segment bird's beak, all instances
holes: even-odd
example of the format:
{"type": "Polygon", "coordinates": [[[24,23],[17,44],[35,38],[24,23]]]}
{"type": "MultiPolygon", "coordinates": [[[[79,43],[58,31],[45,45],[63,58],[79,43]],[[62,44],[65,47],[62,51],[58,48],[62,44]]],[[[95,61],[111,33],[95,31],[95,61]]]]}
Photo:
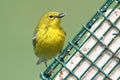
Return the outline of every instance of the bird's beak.
{"type": "Polygon", "coordinates": [[[57,17],[57,18],[61,18],[65,16],[67,14],[63,13],[60,13],[57,17]]]}

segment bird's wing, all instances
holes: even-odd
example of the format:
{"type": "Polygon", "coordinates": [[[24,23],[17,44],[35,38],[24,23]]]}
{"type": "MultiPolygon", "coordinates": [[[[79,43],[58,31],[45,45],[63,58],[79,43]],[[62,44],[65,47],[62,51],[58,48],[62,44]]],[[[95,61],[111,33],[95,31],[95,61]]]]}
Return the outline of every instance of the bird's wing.
{"type": "MultiPolygon", "coordinates": [[[[40,28],[38,24],[37,27],[35,29],[34,35],[32,39],[33,43],[33,46],[35,46],[36,42],[36,36],[37,34],[40,30],[40,28]]],[[[45,26],[47,25],[42,25],[44,30],[44,33],[46,33],[48,29],[48,28],[50,25],[45,26]]]]}
{"type": "Polygon", "coordinates": [[[35,46],[36,42],[36,36],[34,35],[32,39],[33,46],[35,46]]]}
{"type": "Polygon", "coordinates": [[[34,34],[32,39],[32,43],[34,47],[36,43],[36,35],[38,31],[38,24],[35,29],[34,34]]]}

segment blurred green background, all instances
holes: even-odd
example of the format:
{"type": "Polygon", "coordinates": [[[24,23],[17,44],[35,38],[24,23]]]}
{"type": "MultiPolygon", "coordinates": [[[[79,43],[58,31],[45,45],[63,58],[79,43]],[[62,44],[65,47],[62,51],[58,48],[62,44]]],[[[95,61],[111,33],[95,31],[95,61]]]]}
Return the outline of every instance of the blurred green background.
{"type": "MultiPolygon", "coordinates": [[[[41,64],[37,66],[36,64],[37,58],[34,54],[32,43],[32,37],[34,29],[36,26],[41,15],[42,15],[47,12],[52,11],[64,12],[68,14],[62,19],[62,23],[61,24],[66,32],[67,33],[65,46],[68,42],[68,41],[72,39],[75,35],[77,33],[80,31],[80,27],[84,24],[89,21],[89,20],[105,1],[105,0],[60,0],[0,0],[0,80],[40,80],[39,76],[40,72],[44,71],[46,68],[43,62],[42,64],[41,64]]],[[[48,64],[51,64],[49,63],[53,60],[50,60],[48,64]]]]}

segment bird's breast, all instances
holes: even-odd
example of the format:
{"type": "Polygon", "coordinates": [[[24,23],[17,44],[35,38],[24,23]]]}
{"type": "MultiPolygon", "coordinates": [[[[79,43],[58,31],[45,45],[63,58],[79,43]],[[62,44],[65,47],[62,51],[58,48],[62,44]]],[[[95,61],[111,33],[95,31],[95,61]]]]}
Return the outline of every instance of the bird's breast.
{"type": "MultiPolygon", "coordinates": [[[[51,57],[56,55],[56,54],[62,50],[64,44],[65,36],[64,31],[57,29],[50,29],[45,32],[39,33],[39,37],[37,41],[39,41],[36,43],[40,44],[36,46],[40,48],[37,50],[37,52],[45,54],[45,57],[50,57],[50,53],[51,55],[51,57]]],[[[39,55],[42,56],[44,57],[44,55],[39,55]]]]}

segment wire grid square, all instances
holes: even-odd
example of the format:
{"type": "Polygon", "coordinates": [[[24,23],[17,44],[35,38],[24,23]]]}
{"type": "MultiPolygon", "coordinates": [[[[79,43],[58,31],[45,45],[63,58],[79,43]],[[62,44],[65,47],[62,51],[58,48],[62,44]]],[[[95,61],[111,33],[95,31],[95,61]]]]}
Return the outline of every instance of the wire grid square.
{"type": "Polygon", "coordinates": [[[46,80],[107,80],[105,79],[112,80],[115,74],[116,77],[113,79],[115,80],[119,80],[120,78],[120,43],[116,43],[116,42],[120,42],[120,27],[119,25],[120,17],[118,17],[115,19],[113,19],[110,17],[115,10],[120,7],[120,0],[107,0],[102,6],[95,14],[88,23],[84,25],[82,29],[66,47],[54,60],[51,64],[44,72],[40,74],[41,79],[46,80]],[[90,29],[92,26],[93,28],[92,30],[90,29]],[[117,45],[115,48],[114,45],[117,44],[117,45]],[[95,26],[97,26],[98,27],[93,27],[95,26]],[[98,33],[101,32],[103,33],[98,33]],[[55,78],[58,77],[60,78],[55,78]],[[105,26],[105,30],[104,28],[105,26]],[[117,71],[117,75],[116,73],[117,71]]]}

